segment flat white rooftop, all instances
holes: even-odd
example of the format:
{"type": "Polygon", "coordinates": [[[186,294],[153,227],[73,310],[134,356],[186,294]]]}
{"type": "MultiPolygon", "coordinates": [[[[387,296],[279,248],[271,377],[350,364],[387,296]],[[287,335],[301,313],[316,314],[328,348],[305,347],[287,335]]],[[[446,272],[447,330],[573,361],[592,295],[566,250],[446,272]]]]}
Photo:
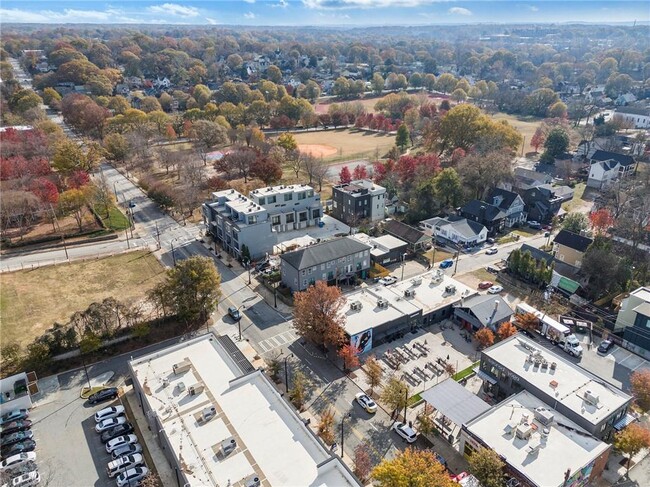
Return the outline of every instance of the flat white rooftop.
{"type": "Polygon", "coordinates": [[[595,425],[630,401],[631,397],[619,389],[567,360],[561,355],[553,353],[538,345],[534,342],[517,334],[483,351],[484,355],[491,358],[512,372],[523,378],[538,389],[595,425]],[[531,355],[539,359],[540,365],[526,359],[531,355]],[[598,399],[596,403],[588,398],[587,394],[598,399]],[[544,360],[548,366],[543,367],[544,360]],[[555,363],[555,369],[551,366],[555,363]]]}
{"type": "Polygon", "coordinates": [[[540,487],[554,487],[563,485],[565,471],[569,468],[573,475],[588,465],[608,449],[609,445],[593,437],[567,418],[552,409],[542,401],[526,391],[522,391],[497,405],[466,425],[467,430],[504,458],[514,468],[540,487]],[[553,420],[545,425],[535,418],[535,408],[544,408],[547,414],[553,414],[553,420]],[[530,432],[530,437],[520,438],[516,431],[518,427],[525,437],[530,432]]]}
{"type": "Polygon", "coordinates": [[[175,456],[190,486],[214,486],[243,485],[243,481],[253,475],[258,476],[264,486],[358,486],[357,482],[337,457],[333,458],[259,370],[243,375],[227,351],[213,335],[207,335],[160,351],[130,362],[134,377],[144,392],[143,401],[147,402],[153,414],[157,415],[175,456]],[[236,441],[236,449],[224,455],[221,443],[232,438],[236,441]],[[216,408],[216,415],[207,421],[202,419],[202,411],[212,407],[216,408]],[[174,364],[184,364],[184,372],[174,373],[174,364]],[[189,391],[193,386],[196,393],[190,396],[189,391]]]}

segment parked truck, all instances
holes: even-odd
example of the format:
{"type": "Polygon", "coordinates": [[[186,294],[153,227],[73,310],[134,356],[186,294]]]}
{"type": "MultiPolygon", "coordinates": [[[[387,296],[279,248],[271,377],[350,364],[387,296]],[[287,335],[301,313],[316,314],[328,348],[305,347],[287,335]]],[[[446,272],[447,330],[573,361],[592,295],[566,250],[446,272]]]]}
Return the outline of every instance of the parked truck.
{"type": "Polygon", "coordinates": [[[567,326],[563,325],[549,316],[530,306],[525,303],[519,303],[516,309],[517,313],[530,313],[536,316],[539,321],[538,333],[547,338],[551,341],[556,344],[566,352],[576,357],[581,357],[583,350],[579,341],[567,326]]]}

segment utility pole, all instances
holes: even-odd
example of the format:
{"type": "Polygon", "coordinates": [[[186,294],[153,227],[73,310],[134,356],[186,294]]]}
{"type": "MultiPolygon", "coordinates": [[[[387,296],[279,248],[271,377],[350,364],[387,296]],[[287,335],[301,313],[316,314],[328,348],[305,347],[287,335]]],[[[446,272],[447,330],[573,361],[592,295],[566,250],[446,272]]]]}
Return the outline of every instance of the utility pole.
{"type": "Polygon", "coordinates": [[[351,413],[346,414],[348,415],[343,415],[341,421],[341,458],[345,457],[344,456],[344,423],[346,418],[351,418],[351,413]]]}
{"type": "Polygon", "coordinates": [[[457,244],[456,259],[454,271],[453,275],[455,275],[457,271],[458,262],[460,254],[460,244],[457,244]]]}
{"type": "Polygon", "coordinates": [[[173,241],[171,243],[171,250],[173,261],[173,265],[175,268],[176,264],[176,261],[174,248],[173,241]]]}
{"type": "Polygon", "coordinates": [[[157,248],[158,249],[162,248],[161,247],[160,240],[160,233],[159,228],[157,222],[155,224],[156,230],[157,248]]]}
{"type": "Polygon", "coordinates": [[[53,209],[51,202],[50,204],[50,209],[58,230],[61,234],[61,238],[64,249],[64,251],[66,256],[66,260],[70,261],[69,257],[66,244],[65,242],[64,233],[62,232],[61,231],[60,227],[56,213],[53,209]]]}

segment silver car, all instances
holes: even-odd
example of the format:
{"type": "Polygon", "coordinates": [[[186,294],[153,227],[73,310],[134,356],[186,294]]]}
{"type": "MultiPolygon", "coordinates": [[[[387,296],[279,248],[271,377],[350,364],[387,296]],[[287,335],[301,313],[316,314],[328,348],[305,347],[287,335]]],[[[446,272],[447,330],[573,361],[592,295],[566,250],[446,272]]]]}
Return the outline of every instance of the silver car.
{"type": "Polygon", "coordinates": [[[106,443],[106,449],[107,453],[111,453],[116,449],[122,446],[130,444],[137,443],[138,439],[136,435],[130,434],[115,438],[106,443]]]}

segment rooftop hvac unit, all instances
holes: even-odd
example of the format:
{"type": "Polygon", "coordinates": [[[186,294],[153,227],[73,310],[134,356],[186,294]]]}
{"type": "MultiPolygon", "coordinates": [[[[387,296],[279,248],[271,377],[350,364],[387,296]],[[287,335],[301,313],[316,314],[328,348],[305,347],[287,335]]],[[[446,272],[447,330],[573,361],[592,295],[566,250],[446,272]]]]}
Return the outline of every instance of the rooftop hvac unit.
{"type": "Polygon", "coordinates": [[[191,362],[188,360],[182,360],[184,361],[174,364],[173,365],[173,371],[175,375],[178,375],[183,373],[187,371],[191,368],[191,362]]]}
{"type": "Polygon", "coordinates": [[[534,416],[537,421],[543,425],[549,425],[553,421],[554,417],[553,412],[542,407],[539,407],[534,410],[534,416]]]}
{"type": "Polygon", "coordinates": [[[519,424],[516,428],[515,433],[517,438],[526,440],[529,439],[532,433],[533,429],[531,425],[527,423],[522,423],[524,424],[519,424]]]}
{"type": "Polygon", "coordinates": [[[203,393],[204,387],[201,383],[197,383],[193,385],[188,387],[188,395],[191,396],[195,396],[201,394],[202,391],[203,393]]]}
{"type": "Polygon", "coordinates": [[[454,294],[456,293],[456,289],[455,285],[449,285],[445,287],[445,292],[448,294],[454,294]]]}
{"type": "Polygon", "coordinates": [[[259,478],[256,474],[254,474],[244,479],[244,487],[259,487],[261,486],[261,482],[259,478]]]}
{"type": "Polygon", "coordinates": [[[411,280],[411,284],[414,286],[418,286],[422,284],[422,278],[420,277],[418,277],[411,280]]]}
{"type": "Polygon", "coordinates": [[[589,390],[586,390],[584,394],[584,400],[593,405],[597,405],[599,401],[599,397],[598,395],[593,393],[589,390]]]}
{"type": "Polygon", "coordinates": [[[353,310],[358,310],[362,309],[363,306],[361,302],[359,301],[355,301],[350,304],[350,309],[353,310]]]}
{"type": "Polygon", "coordinates": [[[527,446],[527,453],[530,455],[532,455],[538,452],[541,446],[541,443],[537,442],[539,443],[532,444],[527,446]]]}
{"type": "Polygon", "coordinates": [[[162,387],[165,388],[169,386],[169,380],[166,378],[162,380],[162,387]]]}
{"type": "Polygon", "coordinates": [[[214,417],[216,416],[216,409],[213,405],[208,407],[204,408],[202,412],[202,420],[206,422],[210,420],[214,417]]]}
{"type": "Polygon", "coordinates": [[[377,306],[380,308],[387,308],[388,306],[388,301],[384,299],[380,298],[377,302],[377,306]]]}
{"type": "Polygon", "coordinates": [[[178,383],[176,386],[177,391],[180,393],[184,391],[185,391],[186,387],[184,382],[180,381],[182,382],[178,382],[178,383]]]}
{"type": "Polygon", "coordinates": [[[221,449],[224,455],[228,455],[234,451],[236,449],[237,445],[235,438],[231,437],[221,442],[221,449]]]}
{"type": "Polygon", "coordinates": [[[412,297],[416,295],[416,294],[415,290],[411,289],[406,289],[404,292],[404,297],[412,297]]]}

